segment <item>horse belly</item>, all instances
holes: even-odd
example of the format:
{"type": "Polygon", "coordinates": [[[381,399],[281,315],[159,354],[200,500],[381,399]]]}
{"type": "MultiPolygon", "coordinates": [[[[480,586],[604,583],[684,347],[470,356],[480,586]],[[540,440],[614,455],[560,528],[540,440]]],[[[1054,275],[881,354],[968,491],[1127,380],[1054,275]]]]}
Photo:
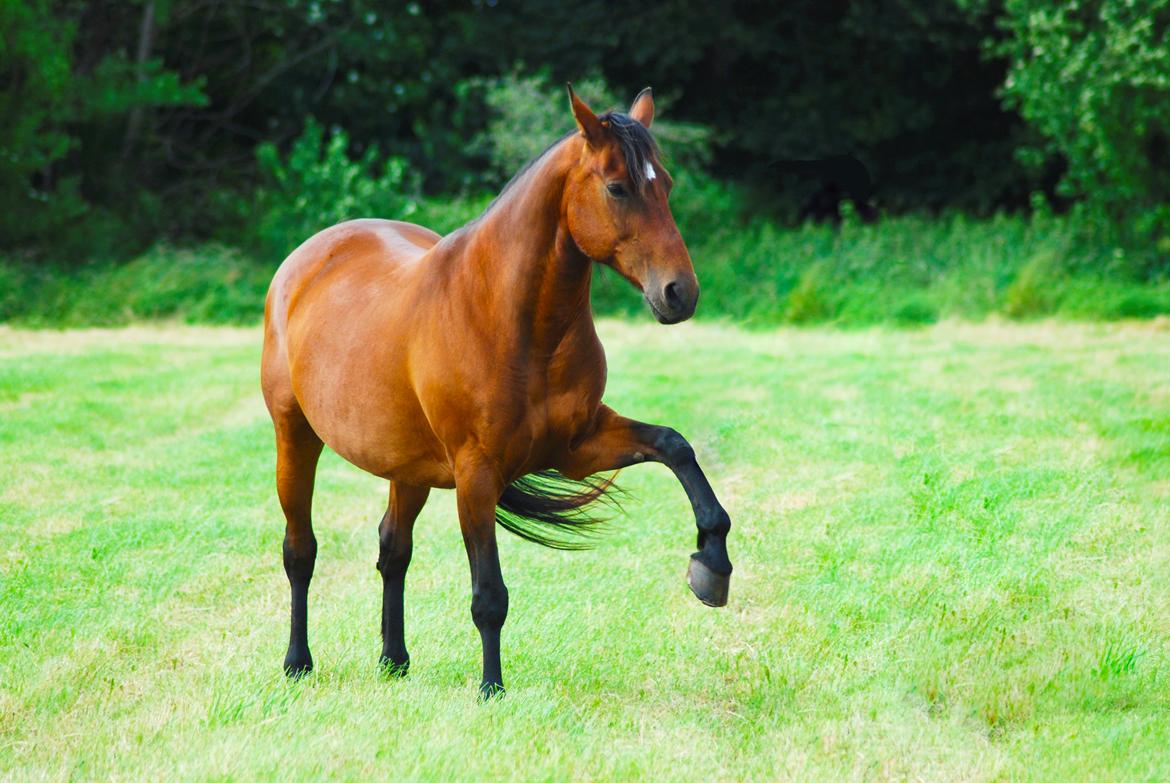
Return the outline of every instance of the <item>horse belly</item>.
{"type": "Polygon", "coordinates": [[[408,308],[395,306],[395,293],[382,290],[380,301],[371,297],[371,286],[356,285],[355,276],[332,281],[303,296],[289,325],[289,365],[293,391],[310,425],[325,444],[345,459],[369,473],[410,484],[449,488],[453,480],[445,451],[430,428],[407,373],[407,347],[410,329],[408,308]]]}

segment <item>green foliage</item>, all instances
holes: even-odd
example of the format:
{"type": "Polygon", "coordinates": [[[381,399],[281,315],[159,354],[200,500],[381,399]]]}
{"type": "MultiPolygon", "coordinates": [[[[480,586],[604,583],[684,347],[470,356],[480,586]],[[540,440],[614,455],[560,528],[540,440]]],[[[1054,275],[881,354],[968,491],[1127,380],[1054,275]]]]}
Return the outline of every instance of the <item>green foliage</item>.
{"type": "Polygon", "coordinates": [[[262,144],[257,152],[264,181],[256,196],[255,247],[268,258],[281,259],[314,233],[345,220],[366,217],[405,219],[417,209],[416,187],[402,159],[391,157],[380,162],[377,147],[370,147],[356,160],[349,157],[349,136],[342,130],[336,130],[326,139],[321,125],[311,118],[287,155],[283,157],[273,144],[262,144]]]}
{"type": "Polygon", "coordinates": [[[662,119],[654,125],[675,166],[752,188],[745,212],[789,223],[802,214],[836,214],[840,185],[775,163],[851,153],[869,166],[878,204],[888,214],[957,210],[979,215],[1029,208],[1032,194],[1050,195],[1063,170],[1061,209],[1073,198],[1089,205],[1077,224],[1097,223],[1104,242],[1170,239],[1167,0],[1086,0],[1074,3],[906,0],[887,6],[798,2],[761,9],[748,1],[719,4],[689,0],[617,14],[606,0],[551,6],[542,0],[390,7],[380,0],[207,3],[196,0],[32,0],[0,5],[0,112],[7,120],[0,132],[0,248],[83,262],[95,256],[129,257],[161,237],[186,243],[209,240],[285,251],[295,232],[336,209],[279,205],[266,161],[287,154],[311,115],[346,141],[344,151],[324,154],[366,168],[380,168],[383,157],[413,173],[405,182],[436,201],[498,185],[571,125],[561,85],[570,79],[600,107],[625,108],[639,87],[654,85],[662,119]],[[257,241],[252,206],[263,199],[271,222],[257,241]]]}
{"type": "MultiPolygon", "coordinates": [[[[806,225],[791,230],[741,213],[744,194],[679,170],[675,192],[687,208],[676,211],[702,286],[699,319],[723,318],[758,327],[787,323],[859,326],[881,323],[915,326],[945,318],[980,319],[994,313],[1024,320],[1050,315],[1079,319],[1147,318],[1170,313],[1170,280],[1150,281],[1145,276],[1147,250],[1084,241],[1085,230],[1068,218],[972,220],[958,214],[929,219],[910,216],[843,228],[806,225]]],[[[325,177],[300,200],[273,199],[274,211],[258,213],[271,241],[288,243],[263,252],[262,263],[215,245],[180,251],[159,246],[123,266],[111,263],[91,264],[76,270],[0,261],[0,321],[45,324],[123,323],[140,318],[178,318],[189,321],[250,322],[262,316],[264,292],[276,264],[298,243],[335,219],[363,214],[390,217],[411,208],[410,220],[448,233],[482,213],[491,196],[445,200],[407,197],[391,182],[367,191],[366,207],[345,215],[327,212],[337,206],[319,198],[335,181],[325,177]]],[[[599,267],[594,279],[593,306],[602,315],[646,316],[642,296],[618,275],[599,267]]],[[[312,145],[302,145],[301,153],[279,163],[281,172],[302,183],[304,171],[351,170],[355,164],[336,147],[328,166],[311,154],[312,145]]]]}
{"type": "MultiPolygon", "coordinates": [[[[88,240],[75,241],[75,234],[99,229],[110,213],[97,212],[82,194],[83,184],[93,193],[110,192],[110,186],[86,178],[134,176],[133,169],[121,170],[119,151],[129,119],[149,108],[202,105],[205,101],[201,77],[186,81],[153,57],[131,63],[121,50],[101,50],[84,63],[76,62],[76,51],[86,49],[88,29],[77,24],[83,4],[32,1],[0,3],[0,39],[5,43],[0,73],[4,76],[0,93],[0,163],[0,247],[16,247],[39,243],[72,252],[91,244],[88,240]]],[[[136,189],[121,187],[121,198],[133,202],[137,197],[136,189]]]]}
{"type": "Polygon", "coordinates": [[[800,276],[797,283],[788,296],[785,320],[798,324],[829,320],[833,316],[833,311],[831,282],[827,278],[825,262],[817,262],[807,267],[800,276]]]}
{"type": "Polygon", "coordinates": [[[1051,155],[1060,155],[1068,164],[1061,191],[1067,196],[1087,199],[1096,208],[1143,237],[1170,235],[1170,38],[1165,31],[1170,19],[1170,3],[1165,0],[1085,0],[1058,4],[1043,0],[1007,0],[1001,23],[1011,34],[992,49],[1011,60],[1004,88],[1006,99],[1042,137],[1042,144],[1020,148],[1022,158],[1037,168],[1051,155]]]}
{"type": "Polygon", "coordinates": [[[924,325],[936,322],[939,318],[938,304],[922,293],[908,293],[902,301],[894,306],[891,315],[891,319],[894,323],[904,326],[913,326],[924,325]]]}
{"type": "Polygon", "coordinates": [[[37,303],[33,297],[33,293],[37,287],[32,279],[32,269],[26,264],[0,262],[0,322],[17,320],[35,307],[37,303]]]}
{"type": "Polygon", "coordinates": [[[263,315],[264,299],[274,266],[258,264],[234,250],[208,244],[198,250],[178,250],[161,245],[126,263],[103,262],[79,267],[60,268],[13,263],[0,263],[0,321],[12,321],[35,326],[121,325],[148,319],[173,319],[196,323],[256,323],[263,315]]]}
{"type": "Polygon", "coordinates": [[[1017,318],[1027,318],[1050,314],[1054,305],[1058,292],[1060,280],[1059,268],[1049,253],[1041,253],[1026,262],[1005,291],[1003,309],[1006,316],[1017,318]]]}
{"type": "Polygon", "coordinates": [[[69,48],[75,31],[71,25],[53,25],[48,1],[0,3],[0,39],[5,43],[1,71],[5,75],[0,95],[0,173],[0,237],[9,246],[48,236],[57,227],[84,210],[75,177],[55,178],[45,175],[52,165],[64,157],[74,143],[61,120],[68,119],[72,94],[69,48]]]}
{"type": "Polygon", "coordinates": [[[824,184],[780,175],[768,165],[775,161],[855,154],[869,166],[879,187],[882,207],[891,210],[949,206],[989,213],[997,205],[1022,205],[1036,184],[1012,158],[1022,124],[999,104],[996,91],[1003,81],[1004,62],[983,56],[982,41],[999,37],[994,13],[968,11],[955,3],[914,0],[888,4],[800,2],[763,5],[742,1],[713,3],[694,0],[641,6],[636,13],[615,13],[611,2],[590,0],[555,7],[541,0],[515,0],[483,15],[474,48],[490,42],[497,49],[496,61],[529,63],[531,73],[550,72],[554,84],[596,72],[619,91],[622,106],[639,87],[649,84],[673,104],[668,118],[710,127],[716,152],[713,169],[720,177],[749,180],[767,191],[804,197],[824,184]]]}

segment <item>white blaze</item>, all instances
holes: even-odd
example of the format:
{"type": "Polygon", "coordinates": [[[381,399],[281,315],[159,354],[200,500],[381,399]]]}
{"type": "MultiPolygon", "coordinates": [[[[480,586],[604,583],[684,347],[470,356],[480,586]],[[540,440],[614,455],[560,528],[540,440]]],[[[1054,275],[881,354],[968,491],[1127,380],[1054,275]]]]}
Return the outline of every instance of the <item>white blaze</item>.
{"type": "Polygon", "coordinates": [[[652,181],[656,178],[656,174],[652,164],[647,160],[644,165],[645,165],[645,175],[648,181],[652,181]]]}

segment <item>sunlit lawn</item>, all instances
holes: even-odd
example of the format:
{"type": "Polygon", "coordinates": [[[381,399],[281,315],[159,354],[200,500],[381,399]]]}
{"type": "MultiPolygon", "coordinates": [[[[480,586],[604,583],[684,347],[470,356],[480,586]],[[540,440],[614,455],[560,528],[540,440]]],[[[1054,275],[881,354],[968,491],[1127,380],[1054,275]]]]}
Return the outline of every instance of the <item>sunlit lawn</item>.
{"type": "Polygon", "coordinates": [[[721,611],[700,606],[684,585],[694,526],[683,493],[660,466],[629,469],[620,481],[632,493],[609,535],[590,553],[554,553],[501,534],[502,562],[512,601],[503,644],[507,697],[478,705],[479,647],[469,612],[469,577],[450,492],[434,493],[419,523],[407,590],[407,638],[414,666],[403,682],[378,677],[380,579],[373,566],[386,485],[329,455],[323,461],[315,504],[320,554],[310,597],[310,638],[319,671],[302,683],[287,684],[280,672],[287,632],[287,585],[279,559],[283,524],[273,491],[271,430],[258,393],[259,330],[168,327],[66,332],[0,332],[0,779],[549,780],[1167,780],[1170,774],[1170,331],[1165,325],[942,325],[919,331],[743,331],[713,325],[658,326],[609,322],[602,328],[610,359],[609,403],[627,415],[673,425],[690,437],[733,519],[731,606],[721,611]]]}

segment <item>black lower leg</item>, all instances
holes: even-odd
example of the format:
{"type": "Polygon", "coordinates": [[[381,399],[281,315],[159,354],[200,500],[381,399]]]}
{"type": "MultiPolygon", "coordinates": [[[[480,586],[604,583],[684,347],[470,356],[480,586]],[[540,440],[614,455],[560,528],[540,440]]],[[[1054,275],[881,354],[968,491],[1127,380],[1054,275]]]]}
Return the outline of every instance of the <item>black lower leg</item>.
{"type": "Polygon", "coordinates": [[[719,573],[730,574],[731,565],[726,553],[725,541],[730,528],[730,517],[720,503],[696,459],[693,448],[679,433],[670,428],[659,427],[655,444],[665,463],[675,474],[686,492],[694,510],[698,530],[697,545],[704,557],[712,559],[708,565],[719,573]]]}
{"type": "Polygon", "coordinates": [[[378,568],[383,578],[382,629],[383,646],[380,663],[389,674],[402,676],[408,672],[410,662],[404,639],[404,583],[411,556],[410,542],[397,540],[401,537],[393,527],[384,520],[380,537],[380,553],[378,568]]]}
{"type": "Polygon", "coordinates": [[[300,677],[313,669],[313,663],[307,640],[307,598],[309,585],[313,574],[317,549],[316,539],[310,536],[306,541],[299,541],[295,547],[286,536],[283,548],[284,563],[291,590],[291,615],[289,644],[284,663],[284,670],[289,677],[300,677]]]}
{"type": "Polygon", "coordinates": [[[693,508],[697,529],[697,551],[691,557],[691,565],[688,571],[688,580],[693,591],[700,600],[712,606],[726,605],[729,580],[732,569],[726,546],[726,540],[730,527],[730,518],[718,500],[705,475],[697,462],[693,448],[677,431],[666,427],[654,427],[650,436],[660,460],[673,471],[685,490],[693,508]]]}
{"type": "Polygon", "coordinates": [[[504,692],[500,656],[500,635],[508,611],[508,592],[500,574],[497,561],[493,574],[483,574],[492,569],[477,569],[485,578],[473,583],[472,616],[481,638],[483,657],[482,681],[480,687],[481,697],[488,698],[504,692]]]}

